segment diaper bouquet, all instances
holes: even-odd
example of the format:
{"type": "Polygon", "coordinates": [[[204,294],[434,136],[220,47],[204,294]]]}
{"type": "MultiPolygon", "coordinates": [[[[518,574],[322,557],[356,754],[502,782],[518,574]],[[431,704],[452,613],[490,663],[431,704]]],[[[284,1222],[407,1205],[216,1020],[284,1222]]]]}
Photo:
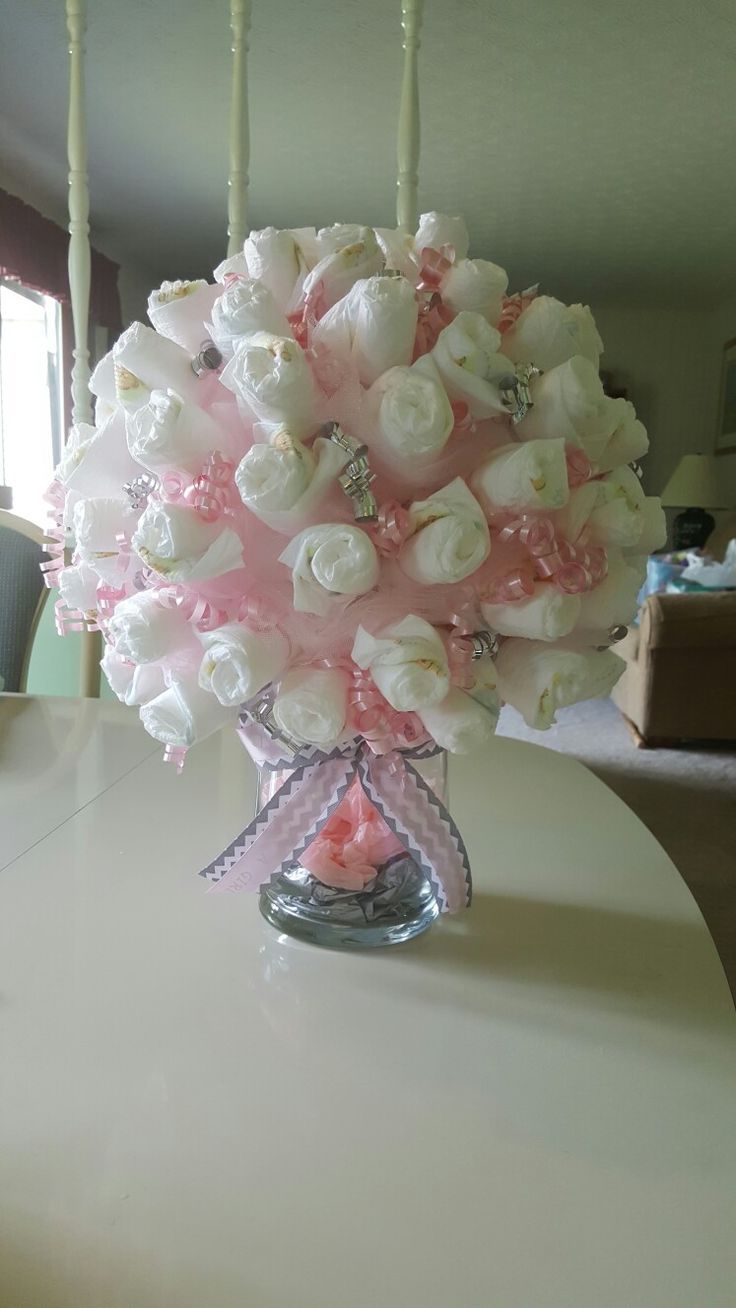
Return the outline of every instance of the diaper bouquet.
{"type": "Polygon", "coordinates": [[[203,873],[217,889],[256,889],[298,859],[321,886],[340,891],[364,888],[385,861],[407,853],[426,873],[441,909],[460,909],[469,897],[470,871],[460,833],[415,764],[439,750],[466,753],[491,738],[503,702],[516,706],[531,727],[548,729],[559,707],[609,692],[624,666],[611,647],[634,611],[647,554],[665,541],[660,502],[644,495],[636,467],[649,442],[630,402],[606,397],[597,371],[602,345],[590,310],[530,290],[509,295],[505,271],[490,261],[470,258],[463,219],[430,212],[414,234],[351,225],[251,233],[242,252],[216,268],[213,281],[166,282],[149,297],[150,325],[132,324],[94,370],[95,425],[73,428],[50,492],[57,548],[47,575],[59,589],[58,629],[100,628],[105,639],[102,668],[116,696],[139,711],[143,725],[180,767],[186,750],[225,725],[238,729],[257,763],[284,778],[259,815],[203,873]]]}

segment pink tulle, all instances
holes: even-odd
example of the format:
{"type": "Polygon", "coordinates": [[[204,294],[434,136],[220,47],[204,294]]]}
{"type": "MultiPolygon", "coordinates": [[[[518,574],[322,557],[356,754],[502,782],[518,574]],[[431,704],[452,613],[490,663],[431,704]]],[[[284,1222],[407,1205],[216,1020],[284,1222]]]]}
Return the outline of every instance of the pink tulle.
{"type": "Polygon", "coordinates": [[[319,835],[300,856],[300,862],[313,876],[326,885],[350,890],[359,891],[373,878],[378,868],[390,858],[405,851],[401,841],[392,833],[381,815],[366,795],[359,780],[355,777],[342,801],[319,835]]]}

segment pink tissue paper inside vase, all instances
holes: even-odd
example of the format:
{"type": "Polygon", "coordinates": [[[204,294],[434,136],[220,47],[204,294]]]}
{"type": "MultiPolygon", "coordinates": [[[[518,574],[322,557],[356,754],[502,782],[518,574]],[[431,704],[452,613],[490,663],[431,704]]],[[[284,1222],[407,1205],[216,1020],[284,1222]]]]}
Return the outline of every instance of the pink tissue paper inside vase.
{"type": "Polygon", "coordinates": [[[391,857],[406,852],[402,843],[392,832],[379,812],[366,795],[359,780],[355,777],[343,799],[320,833],[301,855],[299,861],[316,879],[329,886],[358,892],[375,876],[377,869],[391,857]]]}

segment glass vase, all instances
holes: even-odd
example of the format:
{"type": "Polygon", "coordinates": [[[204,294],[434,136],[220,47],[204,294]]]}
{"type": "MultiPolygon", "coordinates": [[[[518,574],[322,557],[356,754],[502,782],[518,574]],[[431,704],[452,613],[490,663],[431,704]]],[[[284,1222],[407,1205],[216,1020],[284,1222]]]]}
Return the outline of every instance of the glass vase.
{"type": "MultiPolygon", "coordinates": [[[[365,795],[356,777],[319,837],[303,853],[300,858],[261,889],[260,910],[270,925],[300,940],[336,949],[373,948],[405,943],[430,928],[439,912],[433,888],[422,869],[392,834],[377,809],[365,795]]],[[[426,759],[412,759],[412,764],[442,802],[447,803],[447,755],[443,752],[426,759]]],[[[289,770],[259,769],[257,807],[259,812],[291,774],[289,770]]]]}

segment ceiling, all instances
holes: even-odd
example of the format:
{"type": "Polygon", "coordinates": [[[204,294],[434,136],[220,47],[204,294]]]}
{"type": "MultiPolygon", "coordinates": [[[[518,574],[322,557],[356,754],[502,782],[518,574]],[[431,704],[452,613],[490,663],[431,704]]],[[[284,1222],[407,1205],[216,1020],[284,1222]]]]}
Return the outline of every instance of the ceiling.
{"type": "MultiPolygon", "coordinates": [[[[728,0],[493,0],[426,0],[420,66],[422,111],[421,207],[465,213],[475,253],[505,265],[516,288],[538,281],[564,297],[706,304],[736,292],[736,6],[728,0]]],[[[153,279],[200,274],[219,260],[224,252],[229,84],[228,0],[88,0],[88,113],[93,232],[99,247],[144,269],[153,279]]],[[[375,225],[394,225],[395,132],[401,61],[398,0],[254,0],[249,64],[251,120],[251,226],[290,226],[358,220],[375,225]]],[[[30,178],[34,192],[60,208],[65,198],[66,53],[63,0],[0,0],[3,36],[0,64],[0,160],[12,176],[30,178]]]]}

